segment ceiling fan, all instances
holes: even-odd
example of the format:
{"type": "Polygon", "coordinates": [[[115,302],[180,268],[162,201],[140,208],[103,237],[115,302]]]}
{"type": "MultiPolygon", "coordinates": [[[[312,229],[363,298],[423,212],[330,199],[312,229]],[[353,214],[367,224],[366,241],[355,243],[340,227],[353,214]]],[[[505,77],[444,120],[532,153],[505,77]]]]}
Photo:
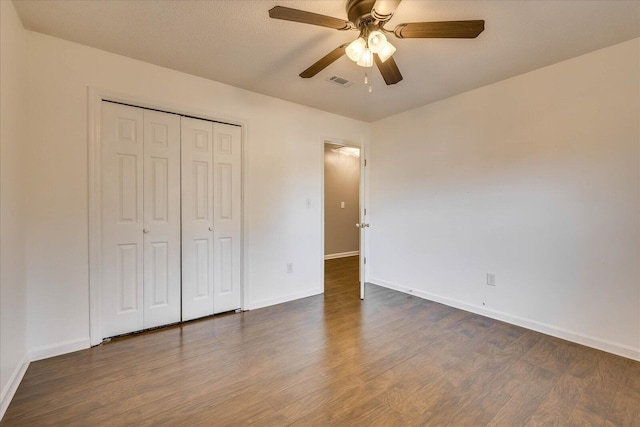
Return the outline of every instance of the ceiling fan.
{"type": "Polygon", "coordinates": [[[372,68],[374,61],[388,86],[400,82],[403,78],[392,56],[396,49],[387,39],[386,34],[392,34],[399,38],[476,38],[484,29],[484,20],[449,21],[404,23],[396,26],[392,32],[383,27],[392,17],[401,0],[348,0],[346,7],[348,21],[328,16],[286,7],[276,6],[268,11],[271,18],[322,26],[342,31],[357,30],[360,34],[356,40],[341,45],[323,57],[300,74],[301,78],[311,78],[345,54],[358,65],[372,68]]]}

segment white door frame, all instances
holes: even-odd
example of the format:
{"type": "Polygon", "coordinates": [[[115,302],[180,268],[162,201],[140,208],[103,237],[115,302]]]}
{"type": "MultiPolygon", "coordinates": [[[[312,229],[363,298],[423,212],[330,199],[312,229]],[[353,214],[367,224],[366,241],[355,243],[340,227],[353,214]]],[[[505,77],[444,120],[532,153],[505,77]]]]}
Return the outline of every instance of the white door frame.
{"type": "MultiPolygon", "coordinates": [[[[325,234],[325,191],[324,174],[325,158],[324,156],[325,144],[330,144],[357,148],[361,150],[360,165],[359,198],[359,222],[365,222],[366,196],[366,183],[365,162],[367,154],[367,147],[365,142],[357,143],[334,138],[322,138],[320,146],[321,164],[321,255],[320,270],[322,273],[322,294],[325,290],[324,270],[325,234]]],[[[365,295],[364,291],[366,278],[366,268],[364,262],[366,254],[367,229],[360,229],[359,266],[360,298],[364,299],[365,295]]]]}
{"type": "Polygon", "coordinates": [[[247,138],[248,127],[244,120],[234,117],[211,116],[201,111],[185,110],[183,106],[160,103],[151,100],[141,99],[129,95],[88,86],[88,235],[89,299],[90,342],[92,346],[102,343],[102,283],[101,279],[102,217],[102,200],[101,163],[102,159],[101,138],[101,131],[102,101],[110,101],[153,110],[157,110],[217,122],[221,122],[240,126],[242,130],[242,233],[241,280],[241,309],[245,309],[248,298],[247,267],[247,249],[246,216],[244,210],[246,203],[245,197],[247,138]]]}

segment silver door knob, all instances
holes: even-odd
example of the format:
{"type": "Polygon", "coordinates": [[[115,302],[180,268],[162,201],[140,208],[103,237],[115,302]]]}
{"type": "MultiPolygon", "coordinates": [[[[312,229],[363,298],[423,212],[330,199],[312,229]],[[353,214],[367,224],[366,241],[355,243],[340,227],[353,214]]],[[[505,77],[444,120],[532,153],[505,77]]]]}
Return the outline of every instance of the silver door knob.
{"type": "Polygon", "coordinates": [[[209,231],[213,231],[213,227],[211,226],[209,227],[208,228],[209,231]]]}
{"type": "Polygon", "coordinates": [[[357,223],[355,224],[357,228],[362,228],[369,227],[369,224],[367,223],[357,223]]]}
{"type": "Polygon", "coordinates": [[[150,229],[146,228],[144,228],[143,230],[143,234],[144,233],[146,234],[150,232],[150,229]]]}

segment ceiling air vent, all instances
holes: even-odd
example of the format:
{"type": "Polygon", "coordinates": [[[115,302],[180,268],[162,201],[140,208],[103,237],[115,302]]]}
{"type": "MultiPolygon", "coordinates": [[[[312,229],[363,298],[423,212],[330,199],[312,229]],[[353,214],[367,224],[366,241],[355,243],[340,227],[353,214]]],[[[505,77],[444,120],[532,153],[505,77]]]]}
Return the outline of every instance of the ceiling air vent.
{"type": "Polygon", "coordinates": [[[326,79],[330,82],[343,87],[348,87],[352,85],[353,81],[348,80],[342,77],[335,75],[326,79]]]}

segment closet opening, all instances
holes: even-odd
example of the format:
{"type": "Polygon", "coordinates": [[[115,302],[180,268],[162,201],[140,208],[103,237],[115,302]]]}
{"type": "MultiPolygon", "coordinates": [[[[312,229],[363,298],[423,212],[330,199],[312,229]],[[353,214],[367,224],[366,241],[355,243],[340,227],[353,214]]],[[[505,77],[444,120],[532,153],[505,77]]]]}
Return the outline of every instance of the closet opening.
{"type": "Polygon", "coordinates": [[[243,304],[242,126],[221,121],[199,118],[158,108],[139,107],[126,102],[115,101],[94,93],[90,107],[89,167],[90,183],[89,205],[91,345],[96,345],[109,338],[162,327],[216,314],[242,310],[243,304]]]}

